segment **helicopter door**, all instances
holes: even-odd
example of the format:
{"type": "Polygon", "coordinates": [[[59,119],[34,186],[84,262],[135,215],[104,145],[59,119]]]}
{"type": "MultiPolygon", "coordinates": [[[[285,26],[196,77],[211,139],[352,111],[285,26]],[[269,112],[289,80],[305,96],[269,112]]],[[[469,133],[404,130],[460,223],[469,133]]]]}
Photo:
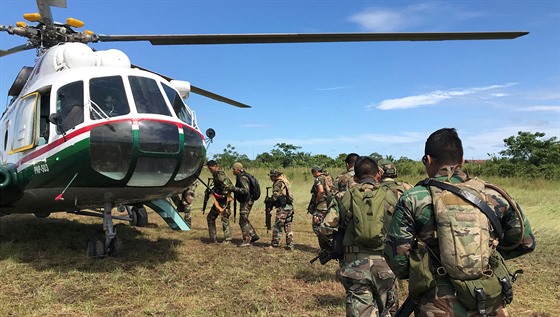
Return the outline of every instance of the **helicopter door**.
{"type": "Polygon", "coordinates": [[[38,96],[36,92],[22,98],[17,106],[13,128],[12,142],[11,153],[23,151],[34,147],[35,138],[36,108],[38,96]]]}

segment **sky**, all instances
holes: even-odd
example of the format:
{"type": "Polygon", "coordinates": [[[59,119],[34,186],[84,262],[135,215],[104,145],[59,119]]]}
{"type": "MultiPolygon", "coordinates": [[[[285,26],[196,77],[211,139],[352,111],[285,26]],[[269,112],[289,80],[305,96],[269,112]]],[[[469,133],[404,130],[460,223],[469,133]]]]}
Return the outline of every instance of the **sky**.
{"type": "MultiPolygon", "coordinates": [[[[97,50],[114,48],[124,51],[133,63],[173,78],[188,81],[196,86],[250,105],[251,109],[242,109],[192,94],[185,102],[195,111],[200,129],[214,128],[216,136],[208,149],[209,157],[223,152],[227,145],[252,159],[282,143],[298,146],[299,151],[336,157],[341,153],[379,154],[420,160],[426,138],[435,130],[445,127],[456,128],[463,142],[465,159],[486,159],[504,149],[504,139],[520,131],[545,132],[545,138],[560,137],[560,0],[441,1],[265,0],[244,1],[134,0],[67,0],[67,9],[51,8],[56,22],[72,17],[85,21],[85,29],[109,35],[158,34],[314,33],[359,32],[422,32],[529,31],[528,35],[512,40],[403,42],[151,46],[148,42],[112,42],[91,44],[97,50]]],[[[0,58],[0,112],[6,108],[8,90],[21,67],[34,65],[35,52],[31,50],[0,58]]],[[[0,5],[0,25],[11,25],[23,20],[22,14],[38,11],[34,0],[1,0],[0,5]]],[[[25,43],[25,39],[2,32],[0,36],[0,48],[7,49],[25,43]]]]}

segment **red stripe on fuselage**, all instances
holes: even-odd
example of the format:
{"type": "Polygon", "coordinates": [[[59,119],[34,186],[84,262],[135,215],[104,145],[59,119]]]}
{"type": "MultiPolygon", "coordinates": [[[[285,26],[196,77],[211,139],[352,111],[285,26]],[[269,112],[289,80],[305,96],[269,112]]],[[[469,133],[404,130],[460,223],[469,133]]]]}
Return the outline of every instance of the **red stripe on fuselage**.
{"type": "Polygon", "coordinates": [[[90,131],[95,127],[117,122],[132,121],[133,123],[143,121],[150,121],[163,122],[167,123],[174,124],[179,128],[187,127],[194,131],[198,133],[201,138],[203,138],[202,134],[198,131],[191,127],[187,125],[167,120],[152,118],[138,119],[134,119],[120,119],[90,124],[88,125],[66,134],[65,137],[62,137],[46,145],[40,149],[38,149],[29,154],[25,156],[15,164],[17,168],[18,167],[25,163],[46,153],[70,140],[90,131]]]}

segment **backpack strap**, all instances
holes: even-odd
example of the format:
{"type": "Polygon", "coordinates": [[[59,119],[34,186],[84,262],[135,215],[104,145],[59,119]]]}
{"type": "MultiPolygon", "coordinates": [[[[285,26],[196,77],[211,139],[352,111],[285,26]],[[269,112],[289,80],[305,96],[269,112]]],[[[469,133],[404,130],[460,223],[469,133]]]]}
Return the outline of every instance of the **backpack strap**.
{"type": "Polygon", "coordinates": [[[437,180],[428,178],[418,183],[423,186],[433,186],[445,190],[449,191],[458,195],[468,201],[482,211],[486,216],[489,220],[497,234],[500,240],[504,235],[502,227],[500,222],[494,211],[483,201],[479,198],[468,191],[447,183],[442,182],[437,180]]]}

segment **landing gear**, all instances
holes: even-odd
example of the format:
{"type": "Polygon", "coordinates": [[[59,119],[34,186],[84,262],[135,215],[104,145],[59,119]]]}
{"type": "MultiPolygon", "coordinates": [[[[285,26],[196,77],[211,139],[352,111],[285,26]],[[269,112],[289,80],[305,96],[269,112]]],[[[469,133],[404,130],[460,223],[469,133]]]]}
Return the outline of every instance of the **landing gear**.
{"type": "Polygon", "coordinates": [[[133,226],[143,227],[147,226],[148,222],[148,215],[146,209],[141,205],[136,205],[132,206],[126,206],[127,211],[129,216],[132,220],[130,220],[130,224],[133,226]]]}
{"type": "Polygon", "coordinates": [[[108,255],[115,256],[121,256],[123,248],[122,243],[120,239],[116,237],[116,231],[113,226],[113,216],[111,215],[112,207],[112,203],[105,203],[104,207],[103,216],[103,228],[106,236],[99,238],[91,238],[87,240],[86,247],[86,255],[90,258],[98,258],[103,257],[108,255]]]}

